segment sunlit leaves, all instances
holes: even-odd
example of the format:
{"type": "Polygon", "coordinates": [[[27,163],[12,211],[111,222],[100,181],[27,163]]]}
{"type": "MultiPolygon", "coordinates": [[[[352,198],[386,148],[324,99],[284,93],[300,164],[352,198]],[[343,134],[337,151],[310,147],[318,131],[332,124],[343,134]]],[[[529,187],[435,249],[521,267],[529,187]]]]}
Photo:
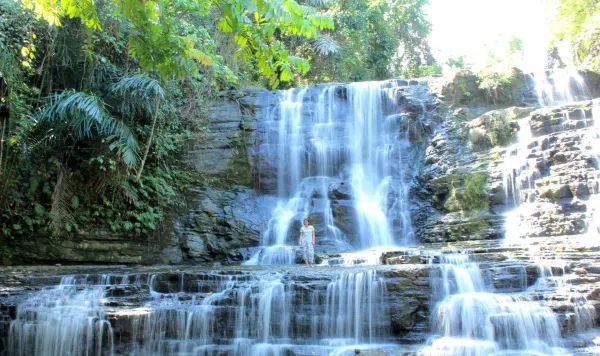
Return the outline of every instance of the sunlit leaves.
{"type": "Polygon", "coordinates": [[[191,48],[187,50],[186,54],[190,57],[196,60],[203,65],[208,66],[212,65],[214,61],[214,59],[206,53],[203,52],[195,48],[191,48]]]}
{"type": "Polygon", "coordinates": [[[224,32],[233,32],[236,44],[241,47],[239,53],[246,62],[255,60],[257,70],[268,79],[271,87],[277,87],[280,83],[293,80],[295,71],[305,74],[309,67],[308,62],[294,59],[295,63],[291,61],[288,53],[281,40],[284,36],[298,36],[306,38],[316,38],[321,30],[334,28],[333,20],[328,16],[317,13],[314,8],[303,6],[294,0],[237,0],[221,3],[222,18],[218,24],[218,29],[224,32]]]}
{"type": "Polygon", "coordinates": [[[60,26],[61,24],[60,17],[64,14],[64,10],[60,4],[57,0],[47,0],[43,1],[31,0],[20,0],[21,5],[25,8],[33,12],[37,19],[43,18],[45,20],[51,25],[55,25],[60,26]]]}
{"type": "Polygon", "coordinates": [[[567,61],[568,65],[572,64],[581,68],[600,72],[600,0],[558,0],[558,10],[551,27],[553,34],[553,45],[560,47],[562,41],[571,53],[560,53],[565,57],[560,60],[567,61]],[[572,58],[567,57],[572,54],[572,58]]]}
{"type": "Polygon", "coordinates": [[[61,26],[61,17],[78,18],[88,27],[97,30],[101,29],[100,21],[97,14],[95,5],[93,0],[20,0],[23,7],[33,12],[39,20],[41,17],[51,25],[61,26]]]}
{"type": "MultiPolygon", "coordinates": [[[[203,45],[202,41],[211,40],[207,33],[200,35],[201,29],[196,29],[195,34],[191,35],[187,18],[189,14],[207,15],[210,11],[218,11],[220,17],[216,21],[218,31],[233,33],[235,42],[239,48],[239,56],[247,63],[255,64],[259,73],[268,79],[272,86],[279,85],[280,81],[292,81],[295,71],[302,73],[306,72],[308,64],[296,65],[287,61],[288,54],[281,40],[287,36],[296,36],[316,39],[320,31],[333,29],[334,23],[331,17],[295,0],[180,0],[176,1],[160,0],[115,0],[117,16],[123,16],[130,24],[130,41],[128,49],[130,54],[136,58],[140,66],[147,72],[155,72],[165,79],[170,76],[185,77],[198,73],[198,66],[212,66],[220,60],[211,47],[203,45]]],[[[100,30],[101,26],[93,0],[19,0],[24,7],[30,10],[39,18],[44,18],[49,24],[59,26],[63,17],[78,18],[89,28],[100,30]]]]}
{"type": "Polygon", "coordinates": [[[310,68],[309,62],[305,59],[298,57],[293,56],[289,56],[288,59],[289,61],[296,70],[298,72],[302,74],[305,74],[310,68]]]}

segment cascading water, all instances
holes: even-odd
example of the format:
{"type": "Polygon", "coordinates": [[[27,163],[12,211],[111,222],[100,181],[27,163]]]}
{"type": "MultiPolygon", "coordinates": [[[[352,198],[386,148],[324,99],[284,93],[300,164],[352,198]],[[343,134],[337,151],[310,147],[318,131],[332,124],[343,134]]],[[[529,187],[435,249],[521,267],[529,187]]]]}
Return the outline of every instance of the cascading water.
{"type": "Polygon", "coordinates": [[[550,71],[539,71],[532,76],[534,86],[540,106],[554,106],[562,104],[569,103],[591,99],[591,94],[586,85],[583,78],[576,70],[564,69],[557,69],[550,71]]]}
{"type": "Polygon", "coordinates": [[[317,321],[321,326],[316,335],[324,335],[335,344],[342,342],[346,344],[372,343],[389,331],[389,320],[386,316],[386,289],[384,281],[372,271],[341,274],[337,280],[330,282],[327,288],[325,309],[322,320],[317,321]]]}
{"type": "MultiPolygon", "coordinates": [[[[563,261],[547,261],[543,247],[516,261],[497,253],[491,257],[443,252],[431,249],[411,249],[336,257],[343,267],[298,268],[294,266],[268,267],[243,267],[218,271],[146,273],[64,278],[60,286],[34,293],[18,306],[16,317],[10,324],[8,355],[234,355],[271,356],[295,354],[304,355],[355,355],[365,348],[379,348],[391,355],[402,354],[404,346],[391,345],[417,329],[428,333],[430,319],[434,334],[419,355],[564,354],[571,347],[560,332],[584,332],[594,326],[596,310],[581,293],[575,293],[577,277],[563,261]],[[412,265],[363,267],[350,264],[377,264],[382,262],[412,265]],[[420,265],[427,256],[439,265],[420,265]],[[430,286],[433,290],[431,304],[427,305],[430,286]]],[[[285,91],[277,99],[277,107],[262,119],[262,151],[276,170],[274,187],[281,200],[262,238],[263,249],[250,264],[293,264],[299,224],[307,215],[314,219],[319,243],[336,252],[404,243],[412,239],[407,178],[413,173],[406,161],[414,161],[411,140],[420,131],[425,107],[417,98],[419,86],[407,86],[398,80],[378,83],[333,84],[285,91]],[[340,211],[350,211],[345,222],[340,216],[340,211]]],[[[503,173],[507,205],[522,208],[535,201],[539,182],[550,170],[528,153],[537,125],[521,119],[520,143],[508,149],[503,173]]],[[[593,146],[597,137],[582,129],[578,147],[593,146]]],[[[591,209],[588,233],[599,224],[600,209],[591,209]]],[[[550,140],[536,147],[545,148],[550,140]]],[[[583,115],[572,111],[564,115],[583,115]]]]}
{"type": "Polygon", "coordinates": [[[85,355],[112,355],[114,346],[111,324],[105,319],[104,308],[100,300],[105,292],[104,284],[100,284],[90,288],[85,287],[90,281],[86,278],[76,278],[72,276],[62,277],[60,285],[40,291],[19,306],[17,318],[10,326],[8,351],[10,355],[19,356],[37,355],[42,356],[66,355],[70,356],[85,355]]]}
{"type": "Polygon", "coordinates": [[[564,355],[566,351],[562,346],[561,335],[558,319],[549,306],[540,301],[538,295],[527,288],[526,280],[520,287],[520,293],[512,291],[502,293],[486,283],[478,264],[471,262],[469,254],[449,254],[440,256],[440,266],[437,274],[433,275],[432,286],[434,291],[433,300],[439,301],[432,315],[434,330],[440,334],[431,340],[431,345],[422,351],[424,355],[458,355],[485,356],[503,351],[518,351],[522,353],[549,355],[564,355]]]}
{"type": "MultiPolygon", "coordinates": [[[[579,75],[565,70],[557,70],[549,74],[538,75],[535,83],[540,106],[548,106],[517,122],[519,129],[516,143],[507,148],[501,167],[506,207],[506,246],[521,246],[525,248],[524,255],[537,266],[537,281],[522,294],[518,294],[518,307],[529,305],[534,309],[517,309],[505,306],[501,308],[511,319],[510,323],[503,321],[502,326],[511,325],[515,330],[499,330],[491,315],[487,322],[492,321],[494,333],[502,337],[507,335],[511,338],[499,342],[497,335],[493,344],[469,345],[474,351],[456,351],[461,354],[485,354],[485,347],[492,347],[489,352],[504,348],[535,351],[544,354],[564,354],[556,316],[549,307],[552,300],[563,300],[562,310],[569,310],[566,329],[572,332],[583,332],[594,326],[595,311],[593,305],[587,302],[585,291],[579,290],[570,284],[570,280],[579,278],[574,274],[567,272],[568,263],[561,260],[559,254],[554,252],[548,257],[546,248],[537,245],[536,239],[544,237],[547,244],[587,244],[598,238],[598,232],[594,227],[598,208],[597,189],[585,182],[597,174],[598,164],[591,164],[589,154],[598,157],[595,147],[600,136],[595,123],[595,105],[588,102],[575,103],[576,100],[590,100],[590,94],[579,75]],[[527,317],[531,321],[515,323],[516,316],[527,317]],[[563,228],[548,228],[558,220],[563,228]],[[552,239],[558,234],[564,235],[559,239],[552,239]],[[543,314],[543,319],[534,319],[543,314]]],[[[451,320],[465,322],[464,309],[462,316],[452,314],[451,320]]],[[[495,308],[500,299],[493,297],[494,304],[486,303],[484,315],[492,304],[495,308]]],[[[453,339],[441,338],[448,342],[453,345],[453,339]]],[[[479,334],[479,339],[490,340],[489,336],[482,338],[479,334]]],[[[452,300],[462,297],[451,297],[444,300],[452,300]]]]}
{"type": "MultiPolygon", "coordinates": [[[[231,272],[207,272],[198,276],[186,273],[114,275],[88,279],[72,288],[67,282],[57,288],[34,295],[19,307],[20,313],[11,325],[9,352],[19,355],[121,355],[284,355],[295,349],[307,354],[328,355],[354,354],[357,348],[388,347],[391,340],[391,320],[388,310],[390,304],[385,282],[378,271],[346,266],[313,276],[318,282],[306,286],[304,273],[277,271],[256,269],[231,272]],[[112,308],[115,298],[143,294],[143,307],[112,308]],[[63,331],[53,331],[51,323],[57,323],[63,331]],[[112,339],[118,340],[118,347],[113,346],[112,339]]],[[[262,237],[262,251],[245,264],[290,264],[294,262],[299,223],[308,216],[315,220],[319,244],[332,252],[388,246],[411,241],[413,236],[408,207],[408,177],[415,172],[407,169],[410,153],[410,135],[421,130],[424,107],[413,93],[428,91],[404,81],[324,85],[286,91],[278,97],[276,108],[263,118],[262,150],[271,160],[276,172],[276,192],[280,200],[262,237]],[[340,211],[346,212],[345,219],[340,220],[340,211]]],[[[367,262],[379,264],[380,252],[367,262]]]]}
{"type": "MultiPolygon", "coordinates": [[[[274,354],[287,342],[290,325],[290,306],[288,286],[284,285],[279,274],[266,275],[258,282],[246,275],[218,275],[208,276],[209,280],[213,280],[215,289],[199,293],[186,293],[184,287],[179,291],[171,293],[154,292],[154,300],[148,303],[139,317],[133,311],[134,349],[132,355],[171,355],[178,354],[211,355],[221,352],[229,352],[235,355],[262,355],[268,348],[274,354]]],[[[206,281],[198,281],[198,289],[202,290],[206,281]]]]}
{"type": "MultiPolygon", "coordinates": [[[[537,128],[533,136],[529,117],[518,120],[518,130],[516,143],[507,148],[503,161],[502,170],[505,201],[510,210],[506,213],[506,244],[517,244],[523,242],[522,238],[531,234],[532,228],[529,224],[531,215],[535,212],[534,207],[540,187],[536,185],[536,180],[552,174],[552,168],[539,156],[546,148],[547,144],[536,142],[536,136],[558,132],[563,129],[570,130],[575,129],[581,131],[580,147],[581,151],[590,151],[597,156],[592,147],[598,146],[593,143],[599,136],[597,128],[589,128],[586,122],[587,114],[583,109],[571,111],[566,110],[555,114],[557,123],[549,127],[537,128]]],[[[540,105],[544,107],[571,103],[581,100],[591,100],[591,95],[582,78],[577,72],[557,69],[549,73],[544,72],[536,76],[535,85],[540,105]]],[[[592,119],[596,117],[592,112],[592,119]]]]}
{"type": "MultiPolygon", "coordinates": [[[[303,219],[313,215],[318,221],[318,244],[324,242],[330,252],[382,247],[411,242],[413,237],[408,207],[407,174],[403,156],[409,145],[410,120],[419,123],[420,117],[415,120],[402,111],[402,105],[407,103],[400,88],[407,82],[389,81],[356,83],[347,85],[335,84],[284,91],[278,101],[278,108],[267,113],[265,124],[265,156],[277,161],[277,189],[280,199],[262,239],[263,249],[246,264],[288,264],[293,262],[295,255],[293,248],[298,238],[297,228],[303,219]],[[356,228],[352,231],[345,230],[336,223],[334,202],[340,199],[349,201],[337,209],[349,211],[356,228]]],[[[418,115],[424,115],[422,105],[418,115]]]]}
{"type": "Polygon", "coordinates": [[[99,278],[65,277],[60,286],[36,293],[20,306],[17,318],[11,325],[9,355],[122,355],[253,355],[285,355],[294,350],[310,350],[314,354],[328,354],[342,351],[348,346],[388,341],[390,330],[386,285],[379,273],[373,270],[336,272],[310,289],[296,287],[296,282],[284,273],[258,271],[252,275],[246,272],[187,274],[141,274],[132,279],[128,276],[106,275],[99,278]],[[148,300],[142,308],[114,309],[110,307],[115,293],[122,295],[134,290],[142,291],[149,287],[148,300]],[[119,340],[119,348],[113,346],[113,339],[119,340]],[[125,324],[128,333],[120,332],[125,324]]]}

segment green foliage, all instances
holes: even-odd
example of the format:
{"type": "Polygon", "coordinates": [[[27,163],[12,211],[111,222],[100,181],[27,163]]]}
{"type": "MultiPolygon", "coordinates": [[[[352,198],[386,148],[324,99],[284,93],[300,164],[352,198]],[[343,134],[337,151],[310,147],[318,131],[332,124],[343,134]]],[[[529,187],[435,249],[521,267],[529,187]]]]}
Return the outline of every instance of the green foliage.
{"type": "Polygon", "coordinates": [[[485,65],[477,74],[479,82],[479,88],[484,90],[489,100],[495,104],[499,98],[499,93],[504,90],[508,90],[508,86],[515,80],[516,72],[516,64],[523,55],[522,41],[517,38],[511,38],[505,45],[505,49],[499,53],[489,52],[487,61],[485,65]]]}
{"type": "Polygon", "coordinates": [[[96,10],[96,6],[92,0],[60,0],[62,1],[52,0],[41,1],[35,0],[20,0],[21,5],[25,8],[32,11],[38,19],[42,18],[52,25],[60,26],[62,23],[62,17],[77,18],[81,19],[86,26],[95,29],[101,29],[100,22],[96,10]]]}
{"type": "Polygon", "coordinates": [[[395,1],[383,0],[340,0],[326,2],[322,5],[333,18],[335,25],[335,30],[327,32],[326,36],[311,42],[290,42],[289,46],[294,52],[311,59],[311,69],[307,78],[309,82],[378,80],[406,74],[410,71],[416,71],[416,67],[431,65],[432,61],[427,45],[426,38],[430,31],[430,25],[425,19],[423,8],[428,2],[427,0],[410,1],[406,0],[395,1]]]}
{"type": "Polygon", "coordinates": [[[516,117],[508,115],[499,115],[491,114],[488,120],[488,126],[489,134],[491,142],[494,146],[503,146],[511,142],[513,138],[516,131],[510,125],[510,121],[516,117]]]}
{"type": "Polygon", "coordinates": [[[488,172],[473,172],[471,173],[454,173],[449,179],[450,193],[444,205],[447,210],[452,212],[455,211],[464,214],[472,214],[487,209],[489,205],[489,198],[487,192],[488,172]]]}
{"type": "MultiPolygon", "coordinates": [[[[0,177],[0,252],[12,241],[33,234],[55,238],[90,230],[109,230],[121,233],[147,235],[161,228],[171,211],[181,204],[180,196],[193,182],[190,172],[194,172],[185,162],[186,140],[205,129],[207,104],[217,92],[230,89],[242,81],[260,82],[274,88],[290,85],[303,81],[382,79],[412,67],[422,72],[433,71],[425,39],[430,29],[422,10],[427,1],[351,0],[147,0],[20,0],[0,2],[0,177]]],[[[246,175],[243,169],[234,174],[246,175]]]]}
{"type": "Polygon", "coordinates": [[[71,137],[80,141],[91,139],[96,135],[104,137],[111,150],[117,149],[124,163],[129,167],[134,167],[137,162],[138,143],[130,128],[122,122],[111,116],[106,109],[105,105],[99,97],[71,90],[66,90],[51,99],[49,103],[39,118],[39,125],[48,130],[47,137],[53,140],[59,140],[58,144],[62,145],[63,141],[71,137]]]}
{"type": "Polygon", "coordinates": [[[467,82],[465,78],[466,77],[460,76],[457,80],[457,82],[458,86],[461,91],[462,95],[465,97],[469,97],[471,96],[471,92],[468,90],[467,86],[467,82]]]}
{"type": "Polygon", "coordinates": [[[568,43],[573,49],[573,58],[565,58],[580,68],[589,70],[600,71],[600,1],[596,0],[558,0],[558,10],[552,24],[553,38],[554,45],[557,46],[562,42],[568,43]]]}
{"type": "Polygon", "coordinates": [[[88,24],[75,14],[73,20],[68,19],[70,13],[59,13],[60,27],[50,26],[37,20],[17,3],[7,2],[0,5],[0,94],[0,253],[9,256],[11,241],[31,235],[54,237],[99,229],[131,234],[150,234],[161,226],[170,211],[181,203],[178,197],[193,180],[182,157],[186,136],[203,128],[197,123],[203,113],[202,105],[215,87],[228,82],[228,78],[207,76],[211,71],[181,79],[171,74],[166,79],[155,69],[145,71],[138,60],[127,55],[131,39],[127,34],[132,26],[129,19],[114,15],[115,4],[101,1],[96,3],[102,31],[90,29],[88,24]],[[142,173],[140,158],[145,159],[146,166],[142,173]]]}
{"type": "Polygon", "coordinates": [[[298,36],[306,38],[317,38],[319,30],[334,29],[333,20],[328,16],[318,13],[316,9],[298,4],[295,0],[238,0],[230,2],[224,1],[220,4],[222,17],[218,24],[218,30],[233,33],[235,41],[239,46],[241,55],[245,62],[254,62],[259,73],[268,79],[270,87],[275,88],[279,86],[280,82],[290,82],[293,78],[293,71],[303,74],[308,71],[309,66],[306,60],[290,55],[281,39],[288,36],[298,36]]]}
{"type": "Polygon", "coordinates": [[[465,58],[464,56],[461,56],[457,57],[449,57],[445,64],[449,67],[452,68],[462,69],[465,68],[465,58]]]}
{"type": "Polygon", "coordinates": [[[404,72],[403,77],[419,78],[424,77],[428,77],[434,75],[442,75],[442,66],[435,64],[430,65],[420,65],[416,67],[410,69],[404,72]]]}
{"type": "Polygon", "coordinates": [[[128,52],[137,60],[140,67],[147,72],[154,72],[164,79],[174,75],[180,78],[197,75],[202,67],[212,67],[213,71],[224,75],[228,81],[235,82],[235,78],[223,64],[223,58],[216,53],[213,37],[207,29],[212,21],[206,17],[218,13],[216,29],[233,35],[238,46],[238,56],[247,64],[252,64],[260,74],[267,79],[273,89],[282,82],[292,81],[295,70],[302,75],[310,68],[307,61],[290,55],[281,41],[281,37],[292,36],[316,38],[320,30],[333,29],[333,19],[312,7],[301,5],[294,0],[210,0],[206,1],[188,0],[177,1],[157,0],[144,1],[134,0],[118,0],[111,4],[101,0],[98,6],[90,0],[19,0],[22,6],[54,26],[62,26],[64,17],[80,19],[89,29],[102,30],[98,9],[104,7],[112,10],[123,19],[122,30],[127,30],[129,34],[128,52]]]}
{"type": "Polygon", "coordinates": [[[486,192],[486,186],[488,177],[487,173],[481,172],[483,173],[476,173],[468,174],[465,178],[465,192],[463,202],[464,210],[473,211],[488,209],[488,196],[486,192]]]}

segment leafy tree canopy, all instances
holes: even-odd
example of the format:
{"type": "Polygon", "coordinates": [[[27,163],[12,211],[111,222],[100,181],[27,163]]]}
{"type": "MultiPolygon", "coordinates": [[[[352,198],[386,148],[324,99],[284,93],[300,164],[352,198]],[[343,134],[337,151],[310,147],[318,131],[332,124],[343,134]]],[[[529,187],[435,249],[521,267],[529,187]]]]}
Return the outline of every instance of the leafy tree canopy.
{"type": "Polygon", "coordinates": [[[425,19],[424,7],[429,0],[330,0],[326,1],[308,1],[322,9],[334,19],[335,30],[327,30],[318,38],[312,42],[304,41],[299,43],[290,41],[289,47],[311,60],[312,69],[308,74],[308,82],[378,80],[396,76],[413,75],[417,67],[433,64],[426,38],[431,29],[429,22],[425,19]]]}
{"type": "Polygon", "coordinates": [[[600,71],[600,0],[559,0],[556,14],[551,27],[553,31],[555,46],[560,46],[562,41],[568,48],[572,50],[573,58],[564,58],[580,68],[589,70],[600,71]]]}
{"type": "MultiPolygon", "coordinates": [[[[194,26],[199,22],[199,17],[216,14],[217,28],[221,31],[234,34],[242,58],[247,62],[255,61],[256,67],[260,74],[269,79],[272,88],[278,86],[280,81],[290,81],[293,77],[293,70],[304,74],[309,68],[308,61],[290,55],[279,39],[283,36],[290,35],[316,39],[320,30],[333,29],[333,20],[310,6],[301,5],[294,0],[181,0],[177,1],[157,0],[144,1],[136,0],[115,0],[115,14],[125,17],[128,21],[130,38],[129,53],[136,58],[143,69],[150,72],[155,71],[164,78],[173,75],[181,77],[197,74],[198,65],[209,66],[221,59],[214,51],[214,43],[208,31],[202,26],[194,26]]],[[[32,11],[38,19],[42,18],[52,25],[61,26],[63,17],[78,18],[89,28],[100,31],[102,26],[94,0],[20,0],[22,6],[32,11]]]]}

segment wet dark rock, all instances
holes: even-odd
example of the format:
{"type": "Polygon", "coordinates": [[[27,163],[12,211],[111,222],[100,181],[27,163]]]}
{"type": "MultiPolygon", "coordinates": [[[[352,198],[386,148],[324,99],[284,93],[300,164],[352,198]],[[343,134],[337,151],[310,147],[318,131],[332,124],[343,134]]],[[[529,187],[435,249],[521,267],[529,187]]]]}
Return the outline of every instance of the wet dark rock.
{"type": "Polygon", "coordinates": [[[356,238],[358,238],[358,234],[356,220],[356,213],[353,201],[347,200],[335,200],[331,202],[332,214],[336,225],[341,231],[353,241],[356,238]]]}
{"type": "Polygon", "coordinates": [[[250,188],[238,187],[227,191],[208,188],[197,192],[196,207],[175,224],[174,242],[166,251],[171,263],[206,263],[217,260],[229,262],[242,260],[244,256],[237,249],[254,247],[259,245],[261,235],[266,229],[270,212],[275,205],[275,199],[267,196],[257,198],[257,193],[250,188]]]}
{"type": "MultiPolygon", "coordinates": [[[[165,300],[171,299],[183,303],[199,303],[219,289],[219,284],[232,278],[241,286],[250,286],[257,289],[262,274],[274,274],[268,269],[247,270],[243,269],[206,270],[200,269],[166,270],[165,268],[133,269],[102,269],[97,267],[84,269],[79,276],[93,282],[104,280],[102,275],[94,275],[95,271],[106,273],[112,276],[105,281],[114,284],[107,289],[107,297],[102,301],[107,309],[105,313],[113,328],[116,346],[119,354],[128,354],[127,344],[131,342],[136,330],[135,315],[132,311],[138,310],[151,300],[150,289],[155,293],[162,293],[165,300]]],[[[427,334],[426,326],[428,317],[427,296],[430,292],[428,283],[428,267],[424,265],[417,268],[406,267],[378,272],[386,282],[390,304],[389,321],[393,326],[393,337],[401,338],[410,331],[414,342],[425,339],[427,334]]],[[[292,312],[290,335],[293,339],[302,340],[311,337],[313,310],[323,310],[326,301],[325,297],[329,283],[336,280],[347,268],[337,269],[333,267],[305,267],[299,268],[283,268],[282,281],[290,287],[292,312]]],[[[47,280],[47,278],[36,278],[27,281],[17,289],[9,291],[10,300],[0,298],[0,353],[4,350],[9,323],[16,315],[15,307],[31,294],[22,292],[25,287],[36,288],[47,285],[29,284],[47,280]]],[[[214,320],[222,322],[219,334],[223,335],[225,343],[230,343],[235,333],[235,323],[230,322],[231,313],[237,302],[233,295],[226,294],[211,304],[217,307],[214,311],[214,320]]],[[[60,273],[71,272],[67,267],[49,272],[60,273]]],[[[38,276],[43,275],[45,271],[39,269],[32,272],[38,276]]]]}
{"type": "Polygon", "coordinates": [[[350,183],[342,182],[334,183],[329,186],[328,193],[328,198],[332,200],[346,200],[353,199],[353,189],[350,183]]]}

